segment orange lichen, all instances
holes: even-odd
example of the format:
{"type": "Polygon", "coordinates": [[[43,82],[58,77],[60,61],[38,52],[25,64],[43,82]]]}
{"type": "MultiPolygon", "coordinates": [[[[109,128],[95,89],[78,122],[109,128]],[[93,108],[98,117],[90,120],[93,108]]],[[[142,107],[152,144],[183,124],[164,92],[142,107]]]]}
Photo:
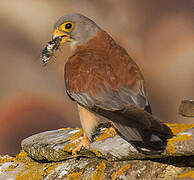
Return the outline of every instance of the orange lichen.
{"type": "Polygon", "coordinates": [[[25,165],[24,169],[21,170],[18,174],[16,178],[16,180],[20,180],[33,179],[39,180],[41,179],[52,171],[58,166],[61,164],[57,163],[55,165],[55,163],[51,165],[46,163],[42,164],[34,162],[35,163],[25,163],[25,165]]]}
{"type": "Polygon", "coordinates": [[[40,164],[36,166],[34,167],[36,168],[34,168],[30,171],[27,173],[26,172],[26,176],[29,180],[30,178],[39,180],[43,179],[43,178],[45,174],[44,169],[46,168],[47,164],[40,164]]]}
{"type": "Polygon", "coordinates": [[[82,175],[82,171],[78,172],[77,172],[70,174],[68,174],[68,179],[71,180],[79,180],[81,175],[82,175]]]}
{"type": "Polygon", "coordinates": [[[9,157],[3,156],[0,155],[0,164],[3,163],[10,162],[14,160],[15,158],[8,156],[9,157]]]}
{"type": "Polygon", "coordinates": [[[112,135],[110,136],[115,136],[117,133],[116,129],[113,127],[108,127],[110,128],[106,128],[105,133],[112,135]]]}
{"type": "Polygon", "coordinates": [[[124,174],[123,173],[127,171],[127,169],[131,168],[130,167],[130,164],[127,164],[124,166],[116,172],[115,171],[112,175],[112,180],[114,180],[120,176],[124,174]]]}
{"type": "Polygon", "coordinates": [[[17,166],[17,164],[11,164],[6,171],[13,171],[17,166]]]}
{"type": "Polygon", "coordinates": [[[85,180],[92,180],[92,175],[90,176],[85,178],[85,180]]]}
{"type": "MultiPolygon", "coordinates": [[[[16,178],[16,180],[24,180],[28,178],[31,178],[35,175],[34,174],[38,168],[34,163],[29,163],[31,164],[25,165],[25,168],[21,170],[18,174],[16,178]]],[[[37,180],[38,180],[42,177],[37,177],[37,180]]]]}
{"type": "Polygon", "coordinates": [[[189,125],[183,124],[167,124],[167,126],[169,126],[172,131],[174,135],[176,135],[189,129],[194,127],[194,124],[189,125]]]}
{"type": "Polygon", "coordinates": [[[60,165],[61,164],[57,163],[55,164],[53,166],[53,164],[48,167],[47,167],[46,171],[48,174],[54,170],[56,170],[54,169],[60,165]]]}
{"type": "Polygon", "coordinates": [[[38,180],[41,179],[50,172],[56,168],[59,164],[60,163],[52,164],[52,165],[45,163],[43,164],[35,162],[30,158],[26,155],[28,154],[23,151],[21,151],[16,157],[14,160],[14,163],[18,163],[18,164],[22,162],[24,163],[24,167],[23,168],[18,174],[16,178],[16,180],[36,179],[38,180]]]}
{"type": "MultiPolygon", "coordinates": [[[[71,136],[71,141],[73,141],[79,138],[83,135],[83,130],[81,128],[78,132],[71,136]]],[[[77,129],[79,129],[78,127],[77,129]]]]}
{"type": "Polygon", "coordinates": [[[78,145],[80,141],[76,142],[72,142],[66,145],[65,144],[64,151],[68,151],[69,153],[74,147],[75,149],[76,145],[78,145]]]}
{"type": "Polygon", "coordinates": [[[184,135],[179,135],[172,138],[168,140],[168,144],[177,143],[175,142],[184,141],[191,139],[193,137],[191,135],[183,134],[184,135]]]}
{"type": "Polygon", "coordinates": [[[108,133],[106,131],[95,140],[96,142],[104,140],[112,136],[112,135],[108,133]]]}
{"type": "Polygon", "coordinates": [[[113,165],[113,166],[115,169],[117,165],[116,161],[113,165]]]}
{"type": "Polygon", "coordinates": [[[26,152],[22,150],[19,154],[18,153],[14,161],[14,162],[18,161],[23,162],[33,162],[33,160],[28,156],[26,152]]]}
{"type": "Polygon", "coordinates": [[[186,172],[178,176],[181,178],[189,177],[190,178],[194,178],[194,171],[188,171],[190,172],[186,172]]]}
{"type": "Polygon", "coordinates": [[[101,155],[97,148],[96,147],[93,151],[93,154],[94,152],[97,157],[101,157],[101,155]]]}
{"type": "Polygon", "coordinates": [[[108,129],[107,127],[103,134],[99,136],[96,140],[96,142],[104,140],[108,138],[116,135],[117,133],[114,127],[109,127],[108,129]]]}
{"type": "Polygon", "coordinates": [[[178,135],[168,140],[168,150],[171,154],[175,153],[176,148],[174,144],[175,143],[181,141],[185,141],[190,139],[193,137],[190,135],[184,134],[182,135],[178,135]]]}
{"type": "Polygon", "coordinates": [[[175,152],[175,148],[176,150],[175,145],[169,145],[168,148],[168,150],[170,154],[174,154],[175,152]]]}
{"type": "Polygon", "coordinates": [[[96,170],[93,177],[93,180],[102,180],[104,175],[105,167],[106,169],[106,164],[103,162],[101,162],[96,168],[96,170]]]}

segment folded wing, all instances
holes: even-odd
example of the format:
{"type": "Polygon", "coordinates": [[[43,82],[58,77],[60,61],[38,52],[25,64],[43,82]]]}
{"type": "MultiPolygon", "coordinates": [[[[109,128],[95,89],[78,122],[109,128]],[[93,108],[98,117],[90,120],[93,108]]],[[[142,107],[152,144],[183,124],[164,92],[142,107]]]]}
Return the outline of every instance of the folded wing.
{"type": "Polygon", "coordinates": [[[122,134],[127,141],[134,142],[137,146],[141,146],[153,150],[161,150],[165,145],[168,138],[172,136],[170,129],[164,124],[156,119],[151,118],[151,115],[143,110],[149,106],[148,99],[145,92],[144,85],[144,81],[140,71],[137,66],[129,57],[124,54],[124,56],[119,58],[115,56],[112,57],[104,55],[99,52],[92,50],[85,50],[76,52],[72,57],[70,57],[65,67],[65,82],[67,94],[78,103],[86,108],[99,114],[111,120],[120,133],[122,134]],[[138,142],[142,142],[139,145],[138,142]]]}

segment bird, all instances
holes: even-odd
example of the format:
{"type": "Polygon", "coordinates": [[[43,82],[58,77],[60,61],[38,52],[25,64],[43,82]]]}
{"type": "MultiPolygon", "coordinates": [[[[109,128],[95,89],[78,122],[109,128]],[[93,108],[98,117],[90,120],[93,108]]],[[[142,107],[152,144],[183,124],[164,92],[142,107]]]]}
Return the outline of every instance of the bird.
{"type": "MultiPolygon", "coordinates": [[[[79,116],[83,130],[83,137],[78,146],[73,149],[72,153],[75,154],[79,152],[82,147],[89,148],[92,139],[92,135],[99,123],[99,115],[108,119],[112,124],[110,130],[113,134],[118,133],[127,141],[132,143],[137,149],[146,152],[157,152],[163,150],[167,140],[173,136],[172,132],[168,126],[156,118],[152,118],[148,95],[146,91],[144,78],[140,69],[133,59],[128,55],[127,51],[116,42],[106,31],[102,29],[91,19],[79,13],[74,13],[70,14],[67,14],[59,18],[54,27],[52,38],[52,42],[57,42],[61,45],[67,42],[71,45],[72,53],[65,64],[64,77],[66,93],[71,99],[77,103],[79,116]]],[[[57,43],[57,50],[59,46],[57,43]]]]}

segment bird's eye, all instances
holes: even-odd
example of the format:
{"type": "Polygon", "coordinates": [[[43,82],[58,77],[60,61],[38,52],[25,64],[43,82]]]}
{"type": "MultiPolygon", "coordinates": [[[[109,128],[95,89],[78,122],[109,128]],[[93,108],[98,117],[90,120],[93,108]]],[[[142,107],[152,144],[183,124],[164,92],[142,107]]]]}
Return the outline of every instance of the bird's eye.
{"type": "Polygon", "coordinates": [[[68,21],[68,22],[63,23],[59,28],[60,30],[68,32],[72,31],[74,24],[73,23],[68,21]]]}
{"type": "Polygon", "coordinates": [[[66,29],[71,29],[72,28],[72,24],[71,23],[67,23],[65,26],[66,29]]]}

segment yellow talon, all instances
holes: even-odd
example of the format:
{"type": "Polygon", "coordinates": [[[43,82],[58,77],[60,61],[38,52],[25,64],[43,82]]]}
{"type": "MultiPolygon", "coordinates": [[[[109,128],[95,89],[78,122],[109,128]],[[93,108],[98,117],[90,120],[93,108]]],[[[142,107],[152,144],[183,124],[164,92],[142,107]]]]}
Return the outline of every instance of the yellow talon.
{"type": "Polygon", "coordinates": [[[112,126],[108,128],[107,127],[104,133],[107,134],[112,135],[110,136],[115,136],[117,134],[117,130],[112,126]]]}
{"type": "Polygon", "coordinates": [[[91,143],[89,139],[85,134],[85,132],[83,138],[81,141],[78,145],[78,146],[73,149],[72,152],[73,155],[76,155],[78,151],[80,151],[82,147],[86,147],[84,148],[89,149],[91,143]]]}

